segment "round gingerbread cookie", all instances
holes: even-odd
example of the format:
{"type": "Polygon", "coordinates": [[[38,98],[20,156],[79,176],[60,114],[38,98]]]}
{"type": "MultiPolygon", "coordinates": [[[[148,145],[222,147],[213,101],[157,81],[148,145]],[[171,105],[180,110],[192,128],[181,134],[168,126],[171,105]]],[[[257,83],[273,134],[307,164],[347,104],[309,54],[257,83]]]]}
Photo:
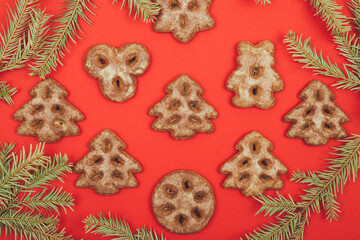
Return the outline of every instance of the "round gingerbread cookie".
{"type": "Polygon", "coordinates": [[[199,232],[206,226],[213,215],[215,207],[215,199],[212,187],[206,179],[199,174],[193,171],[183,170],[177,170],[165,176],[157,185],[154,190],[152,198],[152,208],[159,223],[164,227],[171,232],[179,234],[189,234],[199,232]]]}

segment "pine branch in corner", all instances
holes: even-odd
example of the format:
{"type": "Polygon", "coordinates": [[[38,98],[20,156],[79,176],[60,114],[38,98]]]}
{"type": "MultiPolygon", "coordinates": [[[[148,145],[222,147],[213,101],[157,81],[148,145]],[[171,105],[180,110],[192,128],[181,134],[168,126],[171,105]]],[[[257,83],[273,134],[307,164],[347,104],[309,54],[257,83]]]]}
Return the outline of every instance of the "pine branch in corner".
{"type": "MultiPolygon", "coordinates": [[[[140,19],[144,22],[152,22],[156,19],[156,15],[158,15],[160,11],[160,7],[159,3],[153,2],[150,0],[122,0],[122,4],[121,9],[125,4],[126,1],[130,10],[129,15],[131,15],[134,11],[134,20],[140,17],[140,19]]],[[[119,1],[117,0],[113,0],[113,3],[117,3],[119,1]]]]}
{"type": "Polygon", "coordinates": [[[287,44],[287,48],[294,58],[294,61],[304,64],[303,68],[307,68],[315,70],[315,74],[319,74],[340,79],[335,85],[339,87],[339,88],[348,89],[356,91],[360,91],[360,80],[358,76],[354,74],[348,69],[347,65],[344,65],[344,71],[341,70],[336,63],[332,63],[327,57],[327,60],[323,57],[321,51],[318,55],[316,48],[312,48],[309,42],[310,38],[303,40],[301,35],[297,36],[294,31],[289,31],[286,37],[285,35],[284,43],[287,44]]]}
{"type": "Polygon", "coordinates": [[[79,24],[79,18],[90,24],[91,20],[85,14],[88,13],[95,14],[90,10],[89,5],[94,6],[90,0],[65,0],[64,12],[60,18],[52,20],[54,26],[50,28],[50,34],[45,40],[40,50],[35,57],[35,63],[31,65],[32,74],[31,75],[43,78],[57,68],[58,64],[62,65],[61,60],[65,55],[64,51],[69,49],[69,41],[76,43],[76,39],[80,38],[78,33],[82,31],[79,24]]]}
{"type": "Polygon", "coordinates": [[[5,32],[2,36],[0,33],[1,42],[0,49],[0,69],[7,63],[12,59],[13,55],[17,53],[19,49],[19,45],[24,45],[26,41],[26,35],[28,26],[31,22],[31,16],[33,9],[38,8],[38,0],[18,0],[14,12],[10,7],[8,10],[8,21],[7,28],[5,28],[5,32]]]}
{"type": "Polygon", "coordinates": [[[59,213],[59,209],[72,209],[74,200],[71,194],[64,191],[60,188],[54,188],[50,190],[45,187],[55,180],[61,180],[65,173],[71,172],[71,167],[66,156],[56,155],[54,159],[44,155],[44,144],[37,145],[34,149],[30,146],[29,152],[26,152],[24,148],[17,154],[13,152],[15,144],[9,144],[5,143],[1,145],[0,154],[0,234],[12,233],[15,238],[26,239],[61,240],[68,239],[72,239],[71,236],[67,236],[64,229],[59,229],[59,221],[57,217],[59,213]],[[34,188],[43,188],[42,191],[32,189],[34,188]]]}
{"type": "Polygon", "coordinates": [[[40,48],[42,43],[45,39],[50,26],[49,24],[49,20],[51,16],[45,14],[45,12],[38,9],[33,9],[30,14],[31,19],[28,25],[27,35],[26,33],[21,41],[23,43],[19,45],[16,50],[13,54],[11,58],[0,68],[0,72],[21,68],[36,55],[40,48]]]}
{"type": "Polygon", "coordinates": [[[0,81],[0,100],[1,100],[7,103],[11,106],[13,106],[13,102],[12,97],[17,91],[17,89],[15,88],[11,88],[9,84],[5,84],[7,83],[4,81],[0,81]]]}
{"type": "Polygon", "coordinates": [[[256,199],[263,205],[257,213],[263,213],[270,216],[277,214],[277,218],[276,222],[264,225],[251,233],[246,235],[247,240],[267,240],[290,239],[301,240],[303,237],[305,226],[309,224],[309,220],[312,212],[320,213],[323,208],[326,217],[330,222],[338,219],[340,211],[339,204],[336,200],[339,193],[343,194],[343,189],[347,182],[351,180],[355,181],[360,167],[360,135],[353,135],[353,136],[341,141],[344,144],[339,147],[333,148],[336,152],[332,154],[336,157],[329,160],[329,165],[324,171],[310,172],[304,172],[300,171],[293,173],[291,181],[308,184],[310,188],[304,189],[304,194],[299,197],[303,200],[295,203],[290,195],[288,199],[278,193],[278,198],[274,198],[262,195],[256,199]]]}

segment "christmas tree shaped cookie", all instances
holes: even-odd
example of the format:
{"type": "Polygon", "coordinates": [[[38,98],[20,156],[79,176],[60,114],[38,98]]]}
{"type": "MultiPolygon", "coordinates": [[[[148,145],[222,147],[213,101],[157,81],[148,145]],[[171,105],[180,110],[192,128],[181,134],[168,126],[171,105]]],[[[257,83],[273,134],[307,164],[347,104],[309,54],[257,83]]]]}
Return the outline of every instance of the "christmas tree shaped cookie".
{"type": "Polygon", "coordinates": [[[83,114],[65,99],[68,95],[67,91],[56,81],[50,78],[48,78],[38,83],[31,91],[30,95],[33,99],[28,102],[24,105],[14,114],[13,119],[17,121],[23,121],[17,130],[17,135],[36,136],[39,141],[49,143],[58,141],[64,136],[80,135],[80,130],[75,123],[75,121],[80,121],[84,120],[83,114]]]}
{"type": "Polygon", "coordinates": [[[90,151],[84,158],[77,162],[74,168],[74,173],[81,174],[75,185],[80,188],[94,188],[97,193],[103,195],[110,195],[118,193],[121,188],[133,188],[139,186],[133,174],[134,173],[138,173],[142,171],[140,164],[132,157],[123,150],[128,146],[112,131],[110,130],[104,130],[91,141],[89,145],[90,151]]]}
{"type": "Polygon", "coordinates": [[[245,41],[239,43],[237,49],[238,53],[237,62],[238,66],[228,79],[226,86],[229,91],[234,92],[235,95],[232,100],[233,104],[238,107],[245,108],[252,107],[254,106],[263,109],[268,109],[274,106],[275,100],[273,94],[282,90],[283,88],[283,84],[282,80],[273,68],[275,63],[274,58],[274,45],[269,41],[263,41],[256,45],[245,41]]]}
{"type": "Polygon", "coordinates": [[[188,139],[193,138],[196,132],[205,133],[213,132],[213,125],[210,119],[215,119],[218,115],[214,108],[205,101],[201,96],[203,91],[199,84],[186,75],[181,75],[167,86],[166,90],[165,90],[168,95],[158,103],[152,107],[149,113],[151,116],[158,117],[155,121],[152,126],[154,130],[159,131],[171,132],[172,137],[177,140],[180,139],[188,139]]]}
{"type": "Polygon", "coordinates": [[[177,40],[183,43],[187,43],[193,38],[195,37],[196,33],[213,28],[215,26],[215,22],[209,13],[209,9],[212,2],[212,0],[154,0],[161,6],[161,10],[159,15],[157,19],[154,24],[154,30],[157,32],[171,32],[177,40]]]}
{"type": "Polygon", "coordinates": [[[259,133],[254,131],[247,135],[237,143],[235,149],[239,151],[239,152],[224,164],[220,169],[220,173],[229,175],[222,185],[226,188],[235,188],[240,190],[244,196],[257,196],[264,193],[267,190],[277,190],[281,189],[285,186],[278,175],[287,173],[287,169],[271,152],[273,149],[273,144],[259,133]]]}
{"type": "Polygon", "coordinates": [[[347,116],[333,101],[336,97],[326,85],[316,79],[315,81],[310,82],[310,84],[297,96],[304,101],[299,104],[284,117],[284,121],[287,122],[293,123],[286,135],[290,138],[302,138],[307,144],[315,146],[326,144],[329,139],[340,139],[346,137],[347,134],[341,124],[344,124],[350,120],[347,116]]]}

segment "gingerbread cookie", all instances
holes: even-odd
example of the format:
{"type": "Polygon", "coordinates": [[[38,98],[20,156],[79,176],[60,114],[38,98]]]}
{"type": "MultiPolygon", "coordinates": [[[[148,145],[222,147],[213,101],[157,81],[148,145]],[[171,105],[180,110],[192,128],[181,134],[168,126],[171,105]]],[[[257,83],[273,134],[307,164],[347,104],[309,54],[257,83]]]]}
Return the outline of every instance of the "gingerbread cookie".
{"type": "Polygon", "coordinates": [[[209,222],[214,212],[215,206],[215,199],[212,187],[204,177],[193,171],[181,170],[177,170],[165,176],[157,185],[154,190],[152,198],[152,203],[153,211],[159,223],[168,230],[174,233],[181,234],[189,234],[201,231],[209,222]]]}
{"type": "Polygon", "coordinates": [[[299,94],[299,98],[304,100],[292,110],[284,117],[284,121],[287,122],[293,123],[286,135],[290,138],[302,138],[307,144],[315,146],[326,144],[329,139],[339,139],[344,138],[348,135],[341,124],[349,122],[349,119],[345,113],[333,101],[335,97],[331,90],[326,85],[319,81],[313,81],[299,94]]]}
{"type": "Polygon", "coordinates": [[[149,113],[151,116],[158,117],[153,124],[152,128],[157,131],[161,131],[170,132],[173,138],[177,140],[180,139],[188,139],[193,138],[196,132],[207,133],[213,132],[214,128],[210,119],[215,119],[218,115],[214,108],[205,101],[201,96],[203,91],[199,84],[186,75],[181,75],[168,85],[165,91],[168,95],[158,103],[152,107],[149,113]]]}
{"type": "Polygon", "coordinates": [[[187,43],[193,38],[195,37],[196,33],[213,28],[215,24],[215,22],[209,13],[209,8],[213,0],[155,0],[155,2],[159,3],[161,7],[160,13],[154,25],[154,30],[157,32],[171,32],[177,40],[183,43],[187,43]]]}
{"type": "Polygon", "coordinates": [[[274,64],[274,45],[269,41],[263,41],[256,45],[249,42],[239,42],[237,49],[238,53],[237,62],[238,66],[228,79],[226,85],[227,89],[235,94],[232,100],[233,105],[243,108],[253,107],[253,106],[264,109],[268,109],[274,106],[275,100],[273,94],[282,90],[283,88],[283,81],[275,71],[273,68],[274,64]]]}
{"type": "Polygon", "coordinates": [[[237,143],[235,149],[239,151],[239,152],[224,164],[220,169],[220,173],[229,175],[223,183],[224,188],[233,188],[241,190],[242,194],[245,196],[258,196],[269,189],[276,190],[282,189],[285,186],[278,175],[287,173],[287,168],[277,159],[274,156],[271,152],[273,149],[273,144],[259,133],[254,131],[247,135],[237,143]]]}
{"type": "Polygon", "coordinates": [[[82,113],[65,99],[68,95],[68,92],[58,82],[50,78],[48,78],[38,83],[30,92],[30,96],[34,98],[25,104],[13,114],[13,119],[17,121],[23,121],[17,130],[17,134],[28,136],[36,136],[39,141],[49,143],[57,142],[64,136],[72,136],[79,135],[80,131],[75,122],[84,120],[84,117],[82,113]]]}
{"type": "Polygon", "coordinates": [[[105,97],[116,102],[123,102],[134,96],[137,85],[137,77],[143,74],[149,66],[150,62],[150,55],[146,48],[143,45],[135,43],[129,43],[119,48],[115,48],[109,45],[103,44],[96,45],[89,49],[85,61],[85,68],[90,75],[99,81],[101,90],[105,97]]]}
{"type": "Polygon", "coordinates": [[[94,188],[97,193],[103,195],[110,195],[118,193],[121,188],[134,188],[138,186],[136,179],[134,178],[133,173],[138,173],[142,171],[140,164],[132,157],[123,150],[128,146],[112,131],[107,129],[98,134],[90,143],[89,146],[91,150],[85,157],[76,163],[73,173],[81,174],[75,185],[80,188],[94,188]]]}

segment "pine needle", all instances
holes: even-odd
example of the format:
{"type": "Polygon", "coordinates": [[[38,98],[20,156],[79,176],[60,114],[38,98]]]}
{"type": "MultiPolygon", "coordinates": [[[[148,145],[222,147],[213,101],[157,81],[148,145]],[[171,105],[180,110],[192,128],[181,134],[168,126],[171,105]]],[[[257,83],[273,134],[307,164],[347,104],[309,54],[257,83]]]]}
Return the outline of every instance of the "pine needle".
{"type": "Polygon", "coordinates": [[[269,0],[254,0],[257,2],[255,3],[260,3],[262,5],[271,4],[271,1],[269,0]]]}
{"type": "Polygon", "coordinates": [[[11,88],[11,86],[4,81],[0,81],[0,100],[1,100],[7,103],[11,106],[13,106],[13,102],[12,97],[17,91],[17,89],[15,88],[11,88]]]}
{"type": "Polygon", "coordinates": [[[38,4],[38,0],[18,0],[17,2],[15,11],[11,10],[11,8],[8,9],[8,24],[6,29],[6,33],[3,35],[0,34],[1,41],[0,52],[0,68],[5,64],[11,60],[13,56],[18,50],[18,46],[24,44],[25,39],[25,35],[27,32],[28,26],[31,21],[31,14],[34,8],[36,8],[38,4]]]}
{"type": "Polygon", "coordinates": [[[30,150],[27,153],[24,148],[17,154],[12,152],[15,145],[6,143],[1,145],[0,155],[0,233],[12,233],[15,238],[37,239],[41,240],[46,239],[69,239],[72,237],[66,235],[64,230],[59,231],[58,226],[59,219],[51,213],[59,214],[59,208],[64,209],[66,214],[66,208],[72,209],[74,199],[71,194],[67,193],[60,188],[54,188],[51,190],[44,188],[50,181],[60,179],[65,173],[71,171],[69,166],[65,167],[63,166],[67,161],[67,157],[59,155],[54,160],[50,157],[44,155],[44,144],[37,145],[34,149],[30,146],[30,150]],[[44,187],[43,191],[36,191],[31,187],[44,187]],[[41,175],[44,179],[38,179],[41,175]],[[44,214],[46,212],[51,215],[44,214]]]}
{"type": "Polygon", "coordinates": [[[346,88],[350,90],[359,91],[360,89],[360,79],[355,75],[348,70],[347,65],[344,65],[344,69],[345,73],[336,65],[338,64],[331,63],[329,59],[326,60],[322,55],[322,53],[318,54],[316,48],[312,48],[309,42],[310,38],[302,40],[302,35],[298,36],[292,31],[289,31],[288,35],[284,38],[284,43],[287,44],[287,48],[293,56],[295,61],[299,62],[304,64],[303,68],[314,69],[315,73],[340,79],[335,85],[342,89],[346,88]]]}
{"type": "Polygon", "coordinates": [[[52,21],[55,26],[50,28],[50,34],[45,40],[41,48],[41,50],[37,52],[37,56],[35,58],[35,63],[31,67],[32,72],[31,76],[39,76],[43,78],[47,75],[53,70],[56,70],[58,64],[62,65],[61,58],[65,56],[64,49],[68,50],[70,45],[69,40],[76,43],[76,39],[80,38],[78,33],[82,31],[78,22],[79,18],[90,24],[91,20],[86,16],[86,12],[87,13],[95,14],[89,9],[89,5],[94,6],[90,0],[65,0],[64,12],[62,16],[52,21]]]}
{"type": "Polygon", "coordinates": [[[103,237],[117,237],[113,239],[124,240],[166,240],[162,235],[158,236],[152,229],[148,230],[144,227],[140,229],[137,229],[137,234],[133,234],[128,224],[124,221],[116,217],[114,218],[111,217],[110,212],[108,217],[106,217],[101,213],[96,217],[91,215],[84,220],[86,233],[90,233],[89,232],[100,235],[103,235],[103,237]]]}
{"type": "Polygon", "coordinates": [[[360,135],[354,135],[344,140],[341,140],[344,144],[339,147],[333,148],[336,152],[332,154],[336,157],[329,160],[329,166],[323,171],[305,173],[300,171],[294,173],[291,180],[309,184],[310,188],[304,190],[305,194],[301,195],[302,202],[295,202],[289,194],[289,200],[279,194],[277,198],[262,196],[254,198],[264,205],[257,213],[263,212],[268,215],[278,214],[276,222],[270,223],[265,225],[251,233],[246,235],[246,239],[251,240],[263,240],[294,239],[298,240],[303,239],[305,225],[307,225],[312,212],[319,212],[324,209],[327,219],[330,221],[338,219],[340,210],[339,204],[336,200],[338,193],[342,193],[345,185],[349,180],[355,181],[360,167],[360,135]]]}
{"type": "MultiPolygon", "coordinates": [[[[159,3],[153,2],[150,0],[122,0],[122,4],[121,7],[122,9],[125,4],[126,1],[129,8],[130,9],[129,14],[130,15],[134,12],[135,12],[134,16],[134,20],[138,18],[139,16],[142,21],[147,23],[150,22],[154,22],[154,21],[159,13],[161,8],[159,3]]],[[[117,3],[119,1],[117,0],[113,0],[113,3],[117,3]]]]}

